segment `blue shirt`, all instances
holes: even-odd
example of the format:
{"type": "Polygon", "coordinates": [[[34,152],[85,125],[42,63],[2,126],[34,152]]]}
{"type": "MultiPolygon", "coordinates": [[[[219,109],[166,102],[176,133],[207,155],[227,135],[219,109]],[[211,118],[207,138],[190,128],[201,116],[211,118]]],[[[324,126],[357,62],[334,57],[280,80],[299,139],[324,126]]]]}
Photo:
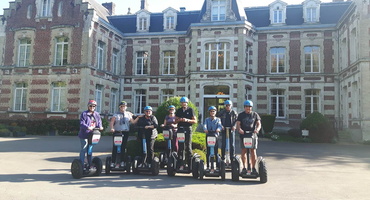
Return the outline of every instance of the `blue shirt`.
{"type": "Polygon", "coordinates": [[[209,117],[207,118],[206,118],[204,123],[203,126],[204,131],[209,130],[207,131],[212,131],[216,132],[217,128],[220,132],[222,129],[222,127],[220,118],[216,117],[212,119],[213,118],[209,117]]]}

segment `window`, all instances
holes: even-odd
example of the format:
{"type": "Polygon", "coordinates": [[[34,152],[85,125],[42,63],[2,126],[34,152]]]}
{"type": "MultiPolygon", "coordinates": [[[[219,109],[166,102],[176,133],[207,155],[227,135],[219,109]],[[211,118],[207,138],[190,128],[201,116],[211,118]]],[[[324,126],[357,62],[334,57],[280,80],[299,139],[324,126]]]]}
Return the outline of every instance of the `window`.
{"type": "Polygon", "coordinates": [[[321,1],[319,0],[306,0],[302,3],[303,5],[303,17],[305,22],[308,23],[312,23],[319,22],[319,20],[320,14],[319,16],[320,10],[320,5],[321,1]]]}
{"type": "Polygon", "coordinates": [[[318,73],[320,70],[320,61],[319,63],[320,55],[320,48],[317,46],[306,46],[305,48],[304,46],[305,64],[305,72],[310,73],[318,73]]]}
{"type": "Polygon", "coordinates": [[[27,10],[27,19],[31,19],[32,11],[32,5],[28,5],[27,10]]]}
{"type": "Polygon", "coordinates": [[[307,89],[309,90],[305,90],[305,116],[307,116],[313,112],[315,111],[319,111],[319,104],[320,100],[319,93],[320,95],[320,90],[316,89],[307,89]]]}
{"type": "Polygon", "coordinates": [[[69,39],[65,37],[61,37],[56,39],[55,54],[55,63],[53,63],[57,66],[62,66],[68,64],[68,43],[69,39]]]}
{"type": "Polygon", "coordinates": [[[101,70],[105,69],[104,68],[105,52],[105,43],[101,41],[98,42],[97,57],[97,68],[101,70]]]}
{"type": "Polygon", "coordinates": [[[172,89],[164,89],[160,92],[162,92],[161,95],[161,103],[162,103],[168,100],[169,98],[174,97],[174,90],[172,89]]]}
{"type": "Polygon", "coordinates": [[[112,59],[112,72],[113,74],[117,74],[118,72],[119,56],[118,58],[119,51],[116,49],[113,50],[112,59]]]}
{"type": "Polygon", "coordinates": [[[134,105],[135,103],[134,110],[135,108],[134,112],[137,114],[142,113],[144,108],[146,105],[146,90],[142,89],[138,89],[140,90],[135,90],[135,100],[134,105]]]}
{"type": "Polygon", "coordinates": [[[163,54],[163,75],[168,75],[175,74],[175,51],[164,51],[163,54]]]}
{"type": "Polygon", "coordinates": [[[226,18],[226,1],[224,0],[213,0],[212,2],[211,17],[212,21],[224,21],[226,18]]]}
{"type": "Polygon", "coordinates": [[[277,47],[275,48],[271,48],[270,52],[271,58],[270,60],[271,64],[271,73],[285,73],[286,53],[286,49],[282,47],[277,47]]]}
{"type": "Polygon", "coordinates": [[[315,22],[317,21],[316,16],[317,14],[316,13],[317,9],[314,7],[310,7],[312,8],[307,8],[306,11],[306,18],[307,16],[306,22],[315,22]]]}
{"type": "Polygon", "coordinates": [[[14,111],[26,111],[26,107],[27,93],[27,84],[25,83],[16,83],[15,87],[14,96],[14,111]]]}
{"type": "Polygon", "coordinates": [[[66,107],[65,107],[66,105],[62,99],[65,98],[66,94],[66,83],[62,82],[54,82],[56,83],[52,83],[52,90],[51,107],[51,111],[54,112],[60,112],[65,111],[66,107]]]}
{"type": "Polygon", "coordinates": [[[21,39],[20,42],[19,46],[18,59],[18,66],[21,67],[29,66],[30,59],[31,41],[30,39],[21,39]]]}
{"type": "Polygon", "coordinates": [[[111,100],[110,105],[110,111],[111,113],[115,113],[116,110],[118,106],[117,101],[118,94],[118,90],[113,88],[111,91],[111,95],[110,100],[111,100]]]}
{"type": "Polygon", "coordinates": [[[103,85],[96,85],[95,96],[95,100],[97,103],[96,110],[97,112],[101,112],[102,108],[102,105],[103,101],[102,103],[103,91],[103,85]]]}
{"type": "Polygon", "coordinates": [[[60,3],[59,1],[58,8],[58,14],[57,12],[58,17],[61,17],[62,16],[63,6],[63,1],[61,1],[60,3]]]}
{"type": "Polygon", "coordinates": [[[285,99],[284,90],[280,89],[273,89],[275,90],[271,90],[271,114],[277,115],[276,116],[276,118],[285,118],[285,99]]]}
{"type": "Polygon", "coordinates": [[[277,9],[273,10],[273,23],[283,23],[283,10],[281,8],[277,7],[277,9]]]}
{"type": "Polygon", "coordinates": [[[139,75],[146,75],[148,72],[148,52],[143,52],[144,51],[140,52],[137,52],[137,56],[136,61],[137,61],[136,66],[136,74],[139,75]]]}
{"type": "Polygon", "coordinates": [[[175,29],[175,17],[173,16],[167,16],[166,19],[166,25],[165,29],[173,29],[171,30],[175,29]]]}
{"type": "Polygon", "coordinates": [[[207,43],[205,47],[205,70],[226,70],[230,69],[230,44],[228,43],[207,43]]]}
{"type": "Polygon", "coordinates": [[[147,18],[146,17],[142,17],[140,18],[139,19],[139,25],[138,29],[139,31],[143,31],[147,30],[147,18]]]}
{"type": "Polygon", "coordinates": [[[43,17],[47,17],[51,15],[51,0],[42,0],[41,5],[41,15],[39,16],[43,17]]]}

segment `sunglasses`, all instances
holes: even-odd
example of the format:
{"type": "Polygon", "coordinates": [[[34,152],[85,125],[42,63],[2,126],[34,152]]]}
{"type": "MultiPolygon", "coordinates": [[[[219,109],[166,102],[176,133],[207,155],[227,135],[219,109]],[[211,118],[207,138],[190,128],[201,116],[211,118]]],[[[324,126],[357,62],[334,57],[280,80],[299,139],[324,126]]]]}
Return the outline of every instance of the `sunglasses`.
{"type": "Polygon", "coordinates": [[[151,110],[147,110],[144,112],[151,112],[151,110]]]}
{"type": "Polygon", "coordinates": [[[228,104],[224,106],[230,107],[232,105],[228,104]]]}
{"type": "Polygon", "coordinates": [[[209,112],[217,112],[213,110],[211,111],[209,112]]]}
{"type": "Polygon", "coordinates": [[[96,107],[96,105],[89,105],[89,107],[96,107]]]}

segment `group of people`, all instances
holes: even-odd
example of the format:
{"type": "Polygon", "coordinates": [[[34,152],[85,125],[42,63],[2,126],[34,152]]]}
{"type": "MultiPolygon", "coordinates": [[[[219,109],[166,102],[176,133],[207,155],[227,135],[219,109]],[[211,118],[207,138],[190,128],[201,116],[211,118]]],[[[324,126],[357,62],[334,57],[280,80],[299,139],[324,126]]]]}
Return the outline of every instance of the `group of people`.
{"type": "MultiPolygon", "coordinates": [[[[225,109],[217,113],[217,109],[214,105],[209,107],[209,117],[204,120],[203,129],[205,133],[214,133],[218,137],[221,133],[224,138],[228,128],[230,131],[229,136],[230,158],[233,158],[235,154],[235,132],[239,133],[241,144],[241,157],[243,164],[243,172],[246,172],[247,161],[246,156],[247,150],[244,146],[242,137],[246,134],[255,140],[258,140],[257,135],[261,128],[261,119],[257,112],[252,111],[253,102],[249,100],[244,101],[244,111],[238,114],[232,107],[232,103],[229,99],[224,102],[225,109]]],[[[122,148],[126,146],[129,135],[130,123],[135,124],[142,129],[142,133],[137,135],[140,140],[145,136],[148,152],[148,164],[154,157],[154,142],[157,135],[158,120],[153,114],[153,110],[151,106],[144,107],[144,114],[136,117],[130,112],[126,111],[127,105],[126,101],[121,101],[119,105],[119,111],[113,115],[110,121],[109,127],[111,133],[120,132],[123,134],[122,148]]],[[[193,109],[188,106],[189,100],[187,97],[180,98],[181,108],[177,109],[172,105],[168,107],[168,115],[165,117],[164,122],[161,126],[166,126],[172,129],[174,133],[174,137],[172,141],[172,146],[174,151],[185,151],[186,159],[189,165],[192,154],[192,125],[198,122],[193,109]],[[180,126],[185,131],[185,145],[178,146],[176,132],[180,126]]],[[[95,111],[97,104],[93,99],[88,102],[88,110],[84,111],[80,117],[80,127],[79,136],[81,143],[80,159],[84,164],[88,143],[88,139],[94,129],[98,129],[103,130],[102,122],[99,113],[95,111]]],[[[257,173],[255,167],[257,154],[256,153],[257,145],[250,147],[252,173],[257,173]]],[[[222,139],[221,158],[225,160],[225,154],[226,140],[222,139]]],[[[112,149],[112,160],[115,160],[117,153],[115,148],[112,149]]],[[[121,161],[124,161],[125,156],[123,151],[121,161]]],[[[91,157],[87,156],[88,163],[91,163],[91,157]]],[[[181,165],[180,169],[185,167],[181,165]]],[[[257,141],[253,141],[256,145],[257,141]]]]}

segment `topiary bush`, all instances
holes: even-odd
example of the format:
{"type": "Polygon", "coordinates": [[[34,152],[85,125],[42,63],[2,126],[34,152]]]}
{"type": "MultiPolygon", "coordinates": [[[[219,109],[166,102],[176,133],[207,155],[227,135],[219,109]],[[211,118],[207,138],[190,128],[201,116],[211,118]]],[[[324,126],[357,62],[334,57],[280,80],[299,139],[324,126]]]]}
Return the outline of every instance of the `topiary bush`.
{"type": "Polygon", "coordinates": [[[276,119],[276,115],[266,114],[262,114],[260,115],[261,119],[261,124],[263,129],[265,133],[266,134],[271,133],[274,127],[275,119],[276,119]]]}
{"type": "Polygon", "coordinates": [[[301,130],[305,129],[310,131],[309,132],[309,138],[311,138],[312,142],[319,142],[330,143],[334,140],[335,134],[335,129],[330,121],[325,116],[318,112],[313,112],[305,118],[302,122],[300,126],[301,130]]]}
{"type": "MultiPolygon", "coordinates": [[[[176,96],[178,97],[172,97],[170,98],[166,101],[161,104],[158,108],[155,113],[155,115],[157,119],[159,124],[162,124],[164,121],[165,117],[168,113],[168,108],[170,105],[174,105],[176,108],[176,110],[180,108],[181,108],[180,97],[176,96]]],[[[193,109],[195,117],[196,116],[198,116],[198,109],[189,99],[188,106],[193,109]]],[[[196,130],[197,126],[197,123],[192,125],[193,131],[196,130]]],[[[160,128],[157,129],[159,130],[157,131],[162,132],[162,129],[160,128]]]]}

